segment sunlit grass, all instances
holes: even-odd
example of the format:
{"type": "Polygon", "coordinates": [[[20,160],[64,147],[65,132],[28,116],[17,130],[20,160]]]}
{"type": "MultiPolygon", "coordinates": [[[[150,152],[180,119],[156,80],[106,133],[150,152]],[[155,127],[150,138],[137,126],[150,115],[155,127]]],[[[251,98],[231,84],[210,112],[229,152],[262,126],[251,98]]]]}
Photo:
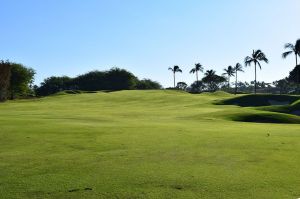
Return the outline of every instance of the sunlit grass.
{"type": "Polygon", "coordinates": [[[221,100],[235,97],[224,93],[195,95],[173,91],[122,91],[107,93],[103,92],[88,94],[62,94],[50,97],[32,100],[21,100],[0,104],[0,198],[147,198],[300,198],[300,172],[299,168],[300,158],[300,124],[237,122],[235,117],[250,115],[261,116],[267,114],[278,119],[299,121],[299,117],[287,114],[270,112],[266,110],[249,107],[245,108],[232,105],[214,105],[221,100]]]}

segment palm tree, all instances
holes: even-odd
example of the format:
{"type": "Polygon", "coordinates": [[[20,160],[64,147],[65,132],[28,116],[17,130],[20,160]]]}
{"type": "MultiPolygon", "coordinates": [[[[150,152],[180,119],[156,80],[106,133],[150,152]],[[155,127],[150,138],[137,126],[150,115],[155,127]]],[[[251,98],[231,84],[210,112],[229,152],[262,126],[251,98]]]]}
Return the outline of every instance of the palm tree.
{"type": "Polygon", "coordinates": [[[216,75],[216,71],[212,70],[208,70],[204,73],[204,77],[202,79],[203,82],[208,84],[208,87],[210,91],[212,91],[216,89],[213,83],[212,83],[215,79],[216,75]]]}
{"type": "Polygon", "coordinates": [[[182,73],[182,70],[178,67],[180,66],[175,65],[173,68],[169,67],[168,70],[171,70],[173,72],[174,84],[174,89],[176,87],[175,82],[175,73],[178,72],[182,73]]]}
{"type": "MultiPolygon", "coordinates": [[[[296,45],[294,45],[290,43],[285,44],[285,49],[289,49],[289,50],[283,53],[282,56],[284,58],[285,58],[289,55],[293,53],[295,54],[296,64],[296,68],[298,65],[298,61],[297,59],[299,55],[300,57],[300,39],[298,39],[295,44],[296,45]]],[[[298,73],[297,75],[297,79],[298,83],[300,81],[300,77],[298,73]]],[[[299,90],[299,84],[297,84],[297,90],[299,90]]]]}
{"type": "Polygon", "coordinates": [[[214,91],[218,89],[220,84],[226,81],[226,79],[222,76],[217,75],[216,72],[217,71],[211,70],[207,70],[205,73],[203,79],[202,77],[202,82],[206,83],[208,88],[210,91],[214,91]]]}
{"type": "Polygon", "coordinates": [[[299,57],[300,55],[300,40],[299,38],[296,42],[295,46],[296,52],[297,50],[299,57]]]}
{"type": "Polygon", "coordinates": [[[255,71],[254,92],[256,94],[256,66],[258,65],[261,70],[261,66],[260,62],[263,61],[266,63],[268,63],[268,60],[265,55],[261,50],[253,50],[253,52],[251,56],[247,56],[245,59],[245,64],[246,66],[250,66],[253,62],[254,63],[255,69],[255,71]]]}
{"type": "Polygon", "coordinates": [[[237,82],[238,74],[237,76],[238,72],[244,72],[243,69],[242,65],[239,63],[237,63],[234,68],[236,80],[235,83],[235,96],[237,93],[237,82]]]}
{"type": "Polygon", "coordinates": [[[300,56],[300,40],[299,38],[296,42],[296,44],[294,45],[290,43],[285,44],[284,47],[286,49],[288,49],[288,51],[284,52],[282,55],[282,56],[284,59],[288,56],[293,53],[295,54],[296,66],[298,65],[298,56],[300,56]]]}
{"type": "Polygon", "coordinates": [[[200,63],[196,63],[194,68],[192,69],[191,69],[190,73],[196,73],[196,80],[198,83],[198,71],[203,72],[203,67],[200,63]]]}
{"type": "Polygon", "coordinates": [[[203,78],[208,78],[206,79],[210,80],[214,79],[215,74],[216,76],[216,71],[212,70],[207,70],[204,74],[205,77],[203,78]]]}
{"type": "Polygon", "coordinates": [[[234,68],[231,66],[229,66],[223,70],[226,72],[222,74],[225,75],[229,76],[228,77],[228,88],[230,88],[230,77],[233,76],[234,76],[234,68]]]}

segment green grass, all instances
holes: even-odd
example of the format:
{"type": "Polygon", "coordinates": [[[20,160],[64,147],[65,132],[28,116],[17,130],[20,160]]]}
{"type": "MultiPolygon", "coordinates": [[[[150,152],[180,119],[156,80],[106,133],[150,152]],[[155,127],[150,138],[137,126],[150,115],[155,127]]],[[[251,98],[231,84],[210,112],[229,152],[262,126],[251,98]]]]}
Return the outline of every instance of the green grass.
{"type": "Polygon", "coordinates": [[[214,105],[221,100],[235,97],[224,93],[194,95],[182,92],[170,91],[119,91],[121,92],[69,94],[62,93],[55,96],[32,100],[20,100],[0,104],[0,198],[46,198],[64,199],[69,198],[180,198],[255,198],[264,199],[300,198],[300,144],[300,124],[262,123],[232,121],[242,115],[277,115],[280,121],[287,120],[299,120],[298,116],[282,113],[273,113],[268,110],[230,105],[214,105]]]}
{"type": "Polygon", "coordinates": [[[271,106],[261,107],[260,110],[263,110],[267,111],[283,113],[292,114],[300,116],[300,100],[296,101],[292,103],[287,105],[277,106],[271,106]]]}

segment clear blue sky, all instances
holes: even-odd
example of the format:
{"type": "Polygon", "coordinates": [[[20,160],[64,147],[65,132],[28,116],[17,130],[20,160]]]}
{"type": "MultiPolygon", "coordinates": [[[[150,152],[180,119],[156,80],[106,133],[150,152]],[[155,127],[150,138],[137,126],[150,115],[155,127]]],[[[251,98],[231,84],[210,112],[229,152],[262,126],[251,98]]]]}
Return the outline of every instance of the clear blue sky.
{"type": "MultiPolygon", "coordinates": [[[[166,86],[172,86],[172,76],[168,68],[174,65],[178,65],[184,70],[183,74],[178,74],[178,81],[193,82],[195,77],[187,72],[199,61],[206,69],[215,69],[220,75],[224,67],[243,61],[244,57],[251,54],[252,49],[261,48],[271,61],[268,65],[263,64],[263,69],[258,74],[258,80],[268,82],[285,77],[294,66],[295,59],[292,55],[286,60],[282,60],[281,55],[284,43],[289,42],[295,42],[300,36],[300,0],[294,0],[200,0],[77,0],[0,0],[0,22],[1,26],[0,37],[0,59],[8,59],[37,69],[36,83],[41,82],[44,78],[54,75],[62,75],[75,76],[95,69],[104,70],[116,66],[130,70],[140,78],[150,78],[159,82],[166,86]]],[[[244,74],[239,75],[242,81],[251,81],[254,75],[253,68],[247,68],[244,74]]]]}

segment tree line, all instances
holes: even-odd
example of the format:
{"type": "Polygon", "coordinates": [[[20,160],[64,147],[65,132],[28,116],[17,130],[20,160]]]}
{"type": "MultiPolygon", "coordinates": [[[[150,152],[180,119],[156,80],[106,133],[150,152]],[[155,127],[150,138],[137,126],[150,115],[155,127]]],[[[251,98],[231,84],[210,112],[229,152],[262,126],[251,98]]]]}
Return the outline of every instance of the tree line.
{"type": "MultiPolygon", "coordinates": [[[[257,66],[260,70],[262,67],[262,63],[268,63],[269,61],[265,54],[264,54],[262,50],[253,50],[251,55],[245,57],[244,62],[245,67],[253,65],[254,67],[254,81],[249,84],[247,83],[244,84],[238,81],[238,72],[244,72],[242,64],[236,63],[233,67],[231,65],[224,69],[224,73],[220,76],[215,73],[217,72],[213,70],[209,70],[204,73],[204,68],[200,63],[196,63],[194,67],[190,71],[190,73],[196,74],[196,81],[189,86],[189,88],[185,82],[178,82],[176,85],[176,73],[183,73],[182,69],[177,65],[167,68],[172,72],[173,76],[173,88],[181,89],[186,90],[192,92],[215,91],[219,89],[225,89],[226,87],[225,83],[227,80],[227,90],[231,92],[230,83],[231,85],[230,78],[235,76],[235,84],[234,93],[236,94],[238,91],[239,84],[243,86],[243,88],[247,86],[253,88],[255,95],[257,92],[258,85],[257,78],[257,66]],[[200,81],[199,79],[199,73],[201,72],[205,74],[200,81]]],[[[300,65],[298,65],[298,56],[300,56],[300,39],[298,39],[295,44],[288,43],[283,47],[288,50],[281,54],[284,59],[293,54],[295,55],[296,65],[294,69],[290,72],[289,76],[283,79],[273,82],[273,86],[280,88],[280,93],[286,93],[294,88],[295,88],[295,94],[300,92],[299,86],[300,82],[300,65]]]]}
{"type": "Polygon", "coordinates": [[[126,90],[141,89],[139,90],[154,89],[161,89],[162,87],[158,82],[148,79],[144,79],[140,80],[134,75],[130,72],[124,69],[117,68],[113,68],[107,71],[92,71],[78,76],[74,78],[72,78],[65,76],[59,77],[53,76],[48,78],[43,81],[39,87],[35,86],[35,93],[39,96],[45,96],[53,94],[60,91],[67,90],[95,91],[104,90],[109,91],[126,90]]]}
{"type": "MultiPolygon", "coordinates": [[[[97,91],[102,90],[113,91],[120,90],[143,89],[162,89],[162,87],[158,82],[147,79],[140,80],[130,72],[124,69],[115,68],[105,71],[92,71],[73,78],[66,76],[53,76],[45,79],[39,86],[33,85],[35,70],[18,63],[0,60],[0,101],[4,101],[7,99],[14,99],[18,97],[45,96],[53,94],[60,91],[67,90],[97,91]]],[[[269,61],[263,51],[254,49],[250,56],[246,56],[244,60],[245,67],[252,66],[255,68],[254,81],[250,82],[244,82],[238,81],[238,72],[244,72],[242,63],[237,63],[233,66],[226,67],[223,74],[219,75],[213,70],[207,70],[204,72],[204,68],[200,63],[196,63],[194,67],[188,72],[196,75],[196,81],[189,86],[184,82],[178,82],[176,85],[176,73],[181,73],[183,72],[178,65],[169,68],[173,75],[173,89],[181,89],[193,93],[199,93],[205,91],[215,91],[219,89],[234,93],[243,92],[250,92],[253,90],[255,94],[258,89],[264,89],[270,92],[290,93],[300,93],[300,65],[298,65],[298,59],[300,55],[300,39],[298,39],[295,44],[288,43],[283,47],[287,50],[282,53],[282,58],[286,59],[290,55],[294,55],[296,64],[295,68],[291,71],[288,77],[275,81],[272,83],[258,82],[256,78],[257,68],[261,69],[263,62],[268,63],[269,61]],[[234,88],[231,88],[231,77],[235,77],[234,88]],[[199,73],[205,73],[200,80],[199,73]]]]}
{"type": "Polygon", "coordinates": [[[65,90],[95,91],[104,90],[108,91],[127,90],[138,89],[142,90],[151,89],[161,89],[162,87],[158,82],[147,79],[140,80],[130,72],[124,69],[116,68],[112,68],[106,71],[91,71],[73,78],[66,76],[52,76],[46,79],[38,86],[33,84],[35,72],[32,68],[26,67],[22,64],[0,60],[0,101],[4,101],[10,99],[29,97],[47,96],[65,90]]]}

